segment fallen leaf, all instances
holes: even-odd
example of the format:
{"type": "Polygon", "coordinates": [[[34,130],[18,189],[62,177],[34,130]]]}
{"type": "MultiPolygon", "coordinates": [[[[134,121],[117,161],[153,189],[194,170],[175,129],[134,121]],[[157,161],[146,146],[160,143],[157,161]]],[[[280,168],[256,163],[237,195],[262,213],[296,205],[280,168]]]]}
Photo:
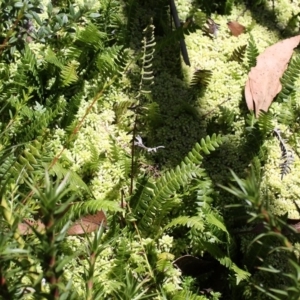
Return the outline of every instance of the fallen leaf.
{"type": "Polygon", "coordinates": [[[245,31],[245,27],[236,21],[229,21],[227,24],[227,25],[233,36],[237,37],[245,31]]]}
{"type": "Polygon", "coordinates": [[[106,225],[106,217],[103,211],[99,211],[95,214],[91,215],[87,215],[78,220],[68,229],[67,234],[70,235],[77,235],[81,234],[88,233],[95,231],[102,225],[100,224],[106,225]]]}
{"type": "MultiPolygon", "coordinates": [[[[104,212],[102,211],[103,210],[99,211],[95,214],[91,215],[87,215],[78,220],[75,221],[73,225],[71,225],[67,232],[67,235],[78,235],[95,231],[103,224],[105,226],[107,222],[107,220],[104,212]]],[[[24,219],[23,222],[18,224],[18,228],[19,232],[21,235],[25,235],[32,234],[33,232],[32,228],[34,228],[39,232],[43,232],[45,229],[45,225],[39,220],[35,221],[35,220],[24,219]]]]}
{"type": "Polygon", "coordinates": [[[283,40],[269,47],[261,54],[257,58],[257,65],[251,68],[251,70],[248,75],[248,79],[245,86],[245,96],[247,105],[249,110],[254,110],[257,118],[261,110],[267,112],[275,96],[281,91],[282,87],[280,80],[293,53],[293,49],[300,43],[300,35],[294,37],[283,40]]]}

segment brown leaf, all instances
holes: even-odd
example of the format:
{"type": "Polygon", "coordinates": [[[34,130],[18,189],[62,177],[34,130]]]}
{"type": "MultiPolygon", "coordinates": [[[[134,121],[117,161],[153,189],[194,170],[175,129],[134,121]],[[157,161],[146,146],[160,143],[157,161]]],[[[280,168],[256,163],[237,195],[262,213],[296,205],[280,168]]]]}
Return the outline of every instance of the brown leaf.
{"type": "Polygon", "coordinates": [[[19,223],[18,226],[19,233],[22,235],[25,235],[32,234],[33,230],[32,231],[32,227],[36,229],[38,232],[42,232],[45,228],[45,225],[39,220],[37,221],[28,219],[24,219],[24,221],[23,223],[19,223]]]}
{"type": "Polygon", "coordinates": [[[282,87],[280,81],[281,78],[293,53],[293,49],[300,43],[300,35],[294,37],[281,41],[269,47],[261,54],[257,58],[257,65],[253,67],[248,75],[248,79],[245,86],[245,96],[247,105],[249,110],[255,110],[256,118],[261,110],[267,112],[270,105],[277,94],[281,91],[282,87]]]}
{"type": "Polygon", "coordinates": [[[245,27],[236,21],[229,21],[227,24],[227,25],[233,36],[237,37],[245,31],[245,27]]]}
{"type": "MultiPolygon", "coordinates": [[[[107,221],[106,217],[103,211],[101,211],[103,210],[99,211],[95,214],[91,215],[87,215],[78,220],[68,229],[67,234],[70,235],[78,235],[95,231],[102,225],[100,224],[106,225],[107,221]]],[[[32,234],[33,232],[32,227],[36,229],[38,232],[42,232],[45,228],[45,225],[39,220],[35,221],[35,220],[24,219],[24,221],[23,222],[18,224],[18,228],[19,232],[21,235],[25,235],[32,234]]]]}
{"type": "Polygon", "coordinates": [[[88,233],[95,231],[102,225],[100,224],[106,225],[106,217],[103,211],[99,211],[95,214],[91,215],[87,215],[78,220],[68,229],[67,234],[70,235],[77,235],[81,234],[88,233]]]}

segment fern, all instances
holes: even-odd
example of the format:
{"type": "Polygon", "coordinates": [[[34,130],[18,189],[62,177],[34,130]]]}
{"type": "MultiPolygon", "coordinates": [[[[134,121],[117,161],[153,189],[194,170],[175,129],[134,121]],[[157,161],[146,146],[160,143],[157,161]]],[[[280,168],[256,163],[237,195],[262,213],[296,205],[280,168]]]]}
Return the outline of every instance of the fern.
{"type": "Polygon", "coordinates": [[[274,128],[273,120],[273,116],[271,112],[270,111],[268,112],[260,111],[259,116],[258,122],[257,122],[260,133],[263,136],[261,137],[266,137],[266,136],[271,134],[274,128]]]}
{"type": "Polygon", "coordinates": [[[147,232],[151,226],[160,226],[166,214],[175,204],[176,197],[172,202],[172,198],[181,187],[186,187],[195,178],[200,177],[205,174],[202,169],[198,166],[202,161],[203,157],[199,154],[202,152],[208,154],[220,145],[222,141],[220,136],[213,135],[211,138],[209,136],[201,140],[201,146],[197,143],[189,154],[185,158],[182,163],[173,170],[167,172],[160,177],[155,183],[149,179],[142,183],[136,192],[136,196],[131,200],[132,210],[138,221],[139,226],[143,231],[147,232]]]}
{"type": "Polygon", "coordinates": [[[155,50],[155,46],[154,29],[154,25],[150,25],[144,29],[144,37],[142,42],[143,54],[142,59],[141,78],[139,86],[139,93],[137,97],[138,98],[142,94],[149,94],[150,92],[150,87],[153,83],[154,78],[153,76],[152,63],[153,57],[155,50]]]}
{"type": "Polygon", "coordinates": [[[281,151],[281,158],[283,161],[284,162],[280,164],[280,167],[281,179],[283,179],[283,176],[289,173],[291,171],[290,167],[292,163],[293,165],[294,160],[294,156],[292,151],[287,149],[285,142],[282,138],[280,132],[280,130],[276,129],[274,129],[274,133],[279,142],[281,151]]]}
{"type": "Polygon", "coordinates": [[[208,70],[198,70],[194,72],[190,85],[190,87],[204,87],[208,85],[211,77],[212,75],[212,71],[208,70]]]}
{"type": "Polygon", "coordinates": [[[295,84],[299,76],[300,56],[298,55],[291,60],[287,69],[284,73],[281,79],[282,86],[282,90],[280,92],[277,97],[277,100],[281,102],[285,100],[287,100],[294,97],[296,93],[296,89],[295,84]]]}
{"type": "Polygon", "coordinates": [[[253,36],[250,34],[249,42],[248,43],[247,52],[248,68],[249,70],[256,65],[256,59],[259,54],[259,52],[256,46],[253,36]]]}
{"type": "Polygon", "coordinates": [[[62,67],[61,70],[61,74],[62,86],[64,87],[69,86],[74,83],[78,80],[78,76],[76,72],[77,64],[76,62],[69,62],[67,65],[62,67]]]}
{"type": "Polygon", "coordinates": [[[179,217],[174,219],[167,225],[163,228],[163,231],[165,231],[170,228],[178,226],[186,226],[189,228],[194,228],[199,231],[204,231],[205,227],[205,221],[198,216],[191,217],[187,216],[181,216],[179,217]]]}
{"type": "Polygon", "coordinates": [[[229,59],[231,61],[235,61],[239,63],[242,63],[247,49],[247,45],[242,45],[244,46],[240,46],[234,50],[229,59]]]}

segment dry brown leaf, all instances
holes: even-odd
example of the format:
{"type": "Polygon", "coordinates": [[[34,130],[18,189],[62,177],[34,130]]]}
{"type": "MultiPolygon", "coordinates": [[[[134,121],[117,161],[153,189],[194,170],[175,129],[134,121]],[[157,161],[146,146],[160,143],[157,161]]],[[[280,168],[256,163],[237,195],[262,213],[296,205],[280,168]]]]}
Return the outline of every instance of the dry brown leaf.
{"type": "MultiPolygon", "coordinates": [[[[106,225],[107,221],[105,214],[102,210],[100,211],[99,211],[95,214],[91,215],[87,215],[78,220],[71,226],[70,227],[67,232],[68,235],[78,235],[95,231],[102,225],[100,224],[106,225]]],[[[32,227],[36,229],[39,232],[43,232],[45,228],[45,225],[40,221],[42,220],[33,221],[35,220],[24,219],[24,221],[23,222],[18,224],[18,228],[19,232],[21,235],[25,235],[32,234],[33,232],[32,227]]]]}
{"type": "Polygon", "coordinates": [[[247,105],[249,110],[255,110],[256,118],[261,110],[267,112],[270,105],[277,94],[281,91],[282,87],[280,80],[293,53],[293,49],[300,43],[300,35],[294,37],[281,41],[269,47],[261,54],[257,58],[257,65],[251,69],[248,75],[248,79],[245,86],[245,96],[247,105]]]}
{"type": "Polygon", "coordinates": [[[91,215],[87,215],[82,218],[78,220],[68,229],[67,234],[70,235],[77,235],[81,234],[88,233],[95,231],[102,225],[100,224],[106,225],[106,217],[103,211],[101,211],[103,210],[99,211],[95,214],[91,215]]]}
{"type": "Polygon", "coordinates": [[[245,31],[245,26],[242,25],[236,21],[229,21],[227,24],[228,27],[232,34],[233,35],[236,37],[237,37],[245,31]]]}

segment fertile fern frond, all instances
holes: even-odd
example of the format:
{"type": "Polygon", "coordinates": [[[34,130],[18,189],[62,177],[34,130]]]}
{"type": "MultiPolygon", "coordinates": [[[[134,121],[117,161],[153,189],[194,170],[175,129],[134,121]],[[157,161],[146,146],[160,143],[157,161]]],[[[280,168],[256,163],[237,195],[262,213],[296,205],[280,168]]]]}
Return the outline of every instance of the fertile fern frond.
{"type": "Polygon", "coordinates": [[[245,55],[247,47],[247,45],[243,45],[241,46],[240,46],[234,50],[229,59],[231,61],[235,61],[239,63],[242,63],[243,61],[243,59],[245,55]]]}
{"type": "Polygon", "coordinates": [[[281,169],[280,173],[281,175],[281,179],[283,179],[283,176],[288,174],[291,170],[290,166],[293,164],[294,160],[294,156],[292,151],[288,149],[287,148],[284,140],[281,136],[280,130],[278,129],[274,129],[273,131],[280,144],[281,154],[281,158],[283,161],[284,162],[280,164],[280,169],[281,169]]]}
{"type": "Polygon", "coordinates": [[[248,66],[249,70],[256,65],[256,59],[259,54],[258,48],[257,48],[253,37],[250,33],[250,38],[248,44],[247,50],[247,54],[248,66]]]}
{"type": "Polygon", "coordinates": [[[204,87],[208,85],[212,75],[212,71],[208,70],[198,70],[194,72],[190,85],[190,87],[204,87]]]}
{"type": "Polygon", "coordinates": [[[286,71],[284,73],[281,79],[282,86],[282,90],[280,92],[277,97],[278,101],[282,101],[288,99],[289,99],[290,95],[292,97],[294,96],[296,92],[296,88],[295,83],[299,77],[300,76],[299,72],[300,64],[300,55],[298,55],[291,60],[286,71]]]}
{"type": "Polygon", "coordinates": [[[141,78],[139,86],[139,93],[137,97],[137,98],[142,94],[149,94],[150,92],[150,87],[153,83],[154,78],[152,68],[152,61],[154,56],[156,41],[155,43],[154,31],[154,27],[153,25],[149,25],[143,30],[144,36],[142,42],[143,54],[142,59],[141,78]]]}

